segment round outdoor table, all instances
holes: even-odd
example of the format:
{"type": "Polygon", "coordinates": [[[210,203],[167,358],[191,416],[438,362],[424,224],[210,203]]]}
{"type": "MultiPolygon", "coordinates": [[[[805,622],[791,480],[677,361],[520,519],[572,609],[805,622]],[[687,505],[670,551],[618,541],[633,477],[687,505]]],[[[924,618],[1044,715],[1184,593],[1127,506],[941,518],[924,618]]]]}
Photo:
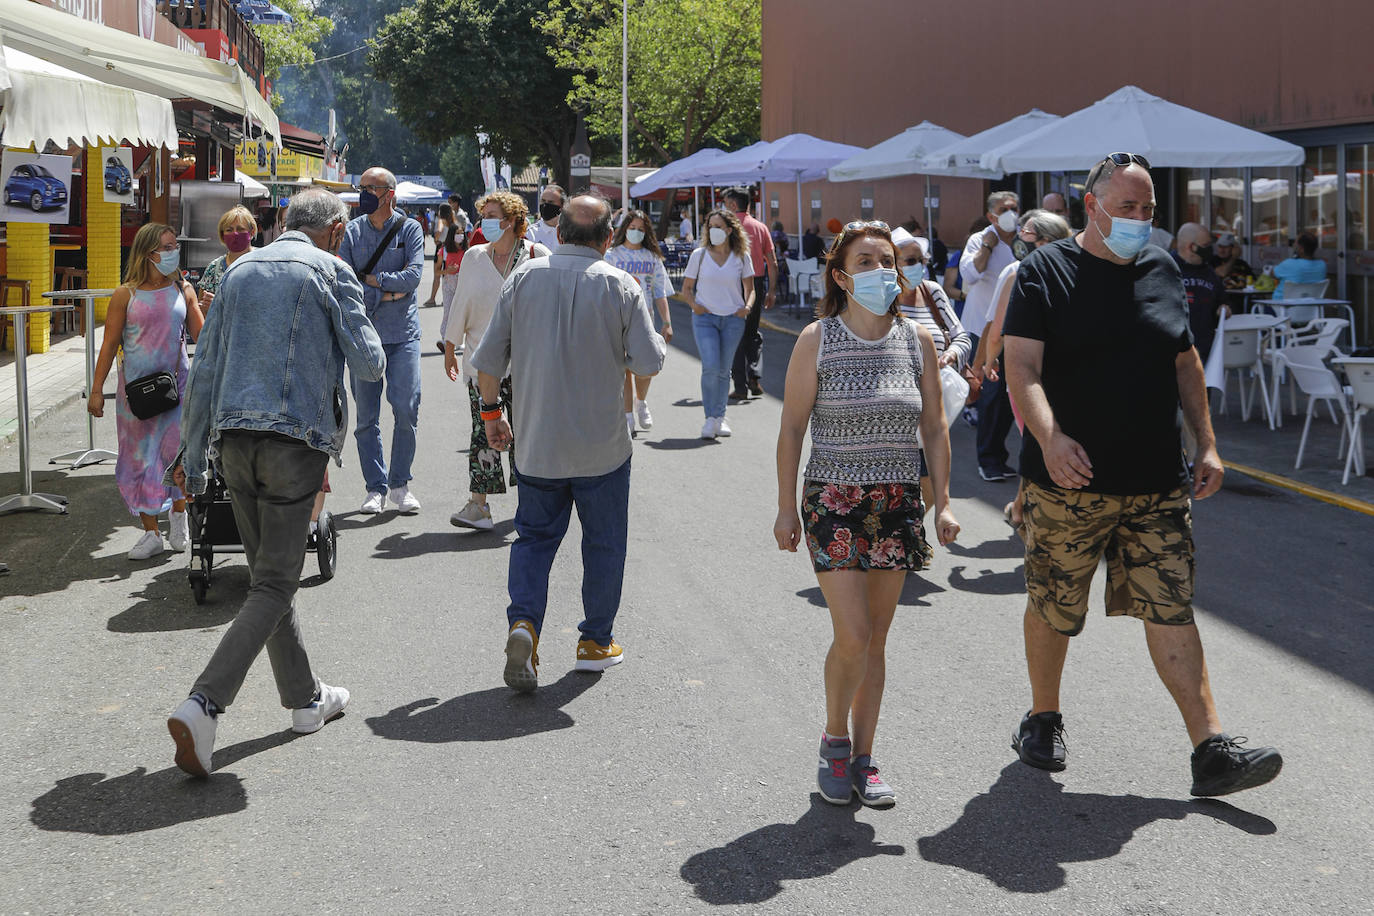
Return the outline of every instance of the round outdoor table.
{"type": "MultiPolygon", "coordinates": [[[[94,326],[94,299],[111,297],[114,291],[110,289],[80,289],[44,292],[42,297],[54,300],[79,299],[84,300],[85,329],[86,382],[85,393],[88,398],[93,386],[95,361],[94,326]]],[[[73,469],[110,459],[117,458],[117,453],[107,449],[97,448],[95,444],[95,417],[87,413],[88,441],[86,448],[73,450],[50,459],[49,464],[69,463],[69,468],[73,469]]]]}
{"type": "Polygon", "coordinates": [[[48,303],[28,306],[0,306],[0,315],[13,316],[15,331],[15,364],[17,388],[18,428],[21,477],[21,493],[0,500],[0,515],[21,511],[53,511],[66,514],[68,498],[58,495],[33,492],[29,453],[28,431],[29,419],[26,368],[27,342],[27,318],[28,314],[71,310],[73,306],[48,303]]]}

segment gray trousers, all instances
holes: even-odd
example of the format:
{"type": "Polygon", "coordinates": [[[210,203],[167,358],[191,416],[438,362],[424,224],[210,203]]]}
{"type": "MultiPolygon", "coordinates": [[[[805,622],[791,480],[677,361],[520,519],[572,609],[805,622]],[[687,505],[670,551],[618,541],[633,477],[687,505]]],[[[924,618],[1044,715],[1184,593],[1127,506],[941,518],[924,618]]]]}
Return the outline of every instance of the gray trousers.
{"type": "Polygon", "coordinates": [[[221,438],[219,467],[228,489],[251,577],[248,595],[193,689],[225,709],[232,703],[255,659],[266,647],[283,707],[298,708],[309,705],[318,689],[301,636],[295,606],[315,496],[321,488],[328,455],[300,441],[270,433],[230,430],[221,438]]]}

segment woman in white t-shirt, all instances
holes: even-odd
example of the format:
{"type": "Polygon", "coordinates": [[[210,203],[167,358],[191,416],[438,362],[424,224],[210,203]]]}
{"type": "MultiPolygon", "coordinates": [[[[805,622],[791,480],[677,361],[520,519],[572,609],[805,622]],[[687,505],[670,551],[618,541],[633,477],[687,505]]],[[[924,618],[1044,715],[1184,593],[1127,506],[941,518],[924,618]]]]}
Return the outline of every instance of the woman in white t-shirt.
{"type": "Polygon", "coordinates": [[[693,311],[693,331],[702,366],[701,385],[705,421],[700,436],[705,439],[729,436],[732,432],[725,418],[732,362],[754,299],[753,270],[749,252],[749,242],[736,215],[724,209],[714,209],[706,216],[701,244],[693,253],[686,268],[682,295],[693,311]]]}
{"type": "MultiPolygon", "coordinates": [[[[664,267],[663,258],[648,214],[638,209],[630,210],[625,221],[615,233],[605,259],[613,265],[631,274],[640,284],[646,300],[661,318],[661,335],[670,343],[673,335],[667,298],[675,292],[664,267]]],[[[653,421],[646,400],[652,377],[636,376],[627,369],[624,390],[624,407],[627,425],[633,439],[636,419],[641,429],[652,429],[653,421]]]]}

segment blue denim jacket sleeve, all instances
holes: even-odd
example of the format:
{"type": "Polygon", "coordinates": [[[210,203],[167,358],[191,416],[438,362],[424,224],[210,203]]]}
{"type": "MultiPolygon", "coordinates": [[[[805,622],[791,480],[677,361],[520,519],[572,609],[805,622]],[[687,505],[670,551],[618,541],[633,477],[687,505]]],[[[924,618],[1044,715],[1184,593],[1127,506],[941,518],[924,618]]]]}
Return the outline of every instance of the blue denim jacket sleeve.
{"type": "Polygon", "coordinates": [[[215,385],[218,375],[217,366],[222,348],[222,318],[225,308],[211,309],[198,338],[195,358],[191,364],[182,404],[181,431],[182,465],[187,478],[187,492],[193,495],[204,493],[207,487],[210,428],[215,385]]]}
{"type": "Polygon", "coordinates": [[[367,381],[380,381],[384,376],[386,361],[382,344],[373,324],[366,317],[362,286],[349,265],[340,260],[337,267],[331,315],[335,335],[349,368],[357,378],[367,381]]]}
{"type": "Polygon", "coordinates": [[[417,289],[421,281],[424,264],[424,245],[422,228],[419,223],[412,219],[406,219],[399,233],[406,252],[406,265],[401,271],[378,271],[375,275],[382,290],[388,292],[409,292],[417,289]]]}

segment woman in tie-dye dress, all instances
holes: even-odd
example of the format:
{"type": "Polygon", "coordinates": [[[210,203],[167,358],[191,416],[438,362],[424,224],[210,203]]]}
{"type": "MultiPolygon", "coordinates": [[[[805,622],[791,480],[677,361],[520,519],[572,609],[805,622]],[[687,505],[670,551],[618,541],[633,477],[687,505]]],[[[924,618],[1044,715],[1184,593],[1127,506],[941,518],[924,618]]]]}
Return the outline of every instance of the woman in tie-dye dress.
{"type": "Polygon", "coordinates": [[[180,405],[143,421],[129,409],[125,389],[126,381],[163,371],[175,374],[179,393],[184,394],[188,370],[185,337],[196,338],[204,321],[193,290],[182,281],[179,268],[179,247],[174,230],[163,224],[147,224],[139,229],[132,244],[123,284],[112,295],[106,315],[104,334],[87,410],[96,417],[104,416],[103,387],[118,350],[122,349],[117,385],[116,421],[118,444],[116,483],[129,510],[140,518],[143,533],[128,555],[135,561],[154,557],[165,550],[157,516],[169,510],[169,539],[172,550],[183,551],[189,539],[185,495],[163,484],[164,472],[176,458],[180,445],[180,405]]]}

